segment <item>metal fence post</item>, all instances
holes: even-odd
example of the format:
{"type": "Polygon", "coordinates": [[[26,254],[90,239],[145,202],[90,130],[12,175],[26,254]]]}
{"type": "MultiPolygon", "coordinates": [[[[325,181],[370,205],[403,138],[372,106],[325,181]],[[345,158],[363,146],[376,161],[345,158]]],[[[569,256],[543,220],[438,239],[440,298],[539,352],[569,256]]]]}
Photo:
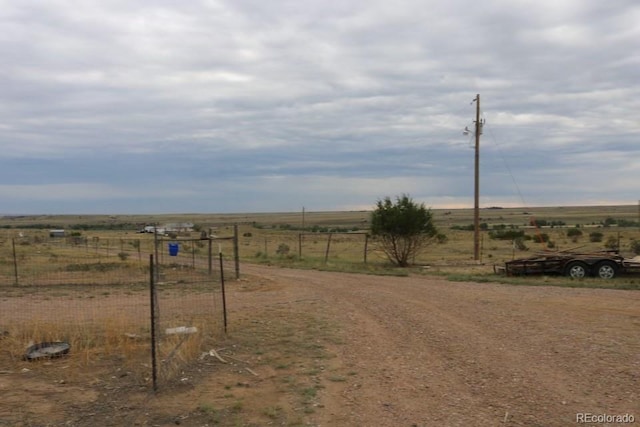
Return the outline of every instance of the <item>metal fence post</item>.
{"type": "Polygon", "coordinates": [[[227,332],[227,313],[226,306],[225,283],[224,276],[223,261],[223,257],[221,251],[219,254],[220,271],[221,285],[222,296],[223,312],[224,325],[224,329],[225,335],[227,332]]]}
{"type": "Polygon", "coordinates": [[[234,253],[235,270],[236,278],[237,279],[241,278],[240,277],[239,252],[238,226],[239,225],[235,224],[234,223],[233,249],[234,253]]]}
{"type": "Polygon", "coordinates": [[[208,274],[211,275],[212,275],[213,268],[212,255],[212,241],[211,236],[210,234],[208,241],[208,274]]]}
{"type": "Polygon", "coordinates": [[[12,241],[13,259],[14,269],[15,285],[18,286],[19,284],[18,266],[17,261],[17,257],[15,243],[15,238],[13,238],[12,241]]]}
{"type": "Polygon", "coordinates": [[[368,247],[369,233],[365,234],[364,252],[364,264],[367,264],[367,255],[368,247]]]}
{"type": "Polygon", "coordinates": [[[156,301],[156,294],[154,269],[154,255],[150,253],[150,300],[151,342],[152,375],[153,390],[157,392],[157,356],[156,351],[157,347],[156,342],[156,301]]]}
{"type": "Polygon", "coordinates": [[[328,261],[329,254],[331,241],[332,237],[332,233],[329,233],[327,243],[324,262],[326,264],[328,261]]]}

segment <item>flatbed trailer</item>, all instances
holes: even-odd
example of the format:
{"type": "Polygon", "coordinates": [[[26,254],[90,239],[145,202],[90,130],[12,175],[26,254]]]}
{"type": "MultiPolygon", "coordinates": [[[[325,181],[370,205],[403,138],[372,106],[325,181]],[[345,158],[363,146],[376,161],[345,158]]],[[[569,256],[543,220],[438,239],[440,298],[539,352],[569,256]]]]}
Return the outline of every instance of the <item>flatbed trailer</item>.
{"type": "Polygon", "coordinates": [[[540,253],[530,257],[505,262],[504,266],[494,266],[494,271],[511,276],[530,275],[540,274],[545,275],[565,275],[572,278],[581,278],[593,276],[605,279],[611,279],[621,274],[640,273],[640,257],[626,259],[616,251],[604,251],[589,253],[556,252],[540,253]]]}

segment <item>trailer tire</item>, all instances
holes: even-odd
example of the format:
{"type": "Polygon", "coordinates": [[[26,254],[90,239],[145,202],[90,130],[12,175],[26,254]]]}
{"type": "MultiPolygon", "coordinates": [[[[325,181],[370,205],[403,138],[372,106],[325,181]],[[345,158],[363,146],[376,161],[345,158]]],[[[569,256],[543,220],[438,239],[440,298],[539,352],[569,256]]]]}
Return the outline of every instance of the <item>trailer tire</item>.
{"type": "Polygon", "coordinates": [[[610,261],[606,260],[598,263],[595,270],[597,276],[602,279],[610,279],[615,278],[618,272],[618,267],[615,262],[610,261]]]}
{"type": "Polygon", "coordinates": [[[581,279],[587,277],[589,274],[589,269],[587,264],[583,262],[579,261],[572,261],[568,263],[565,269],[565,275],[570,277],[574,279],[581,279]]]}

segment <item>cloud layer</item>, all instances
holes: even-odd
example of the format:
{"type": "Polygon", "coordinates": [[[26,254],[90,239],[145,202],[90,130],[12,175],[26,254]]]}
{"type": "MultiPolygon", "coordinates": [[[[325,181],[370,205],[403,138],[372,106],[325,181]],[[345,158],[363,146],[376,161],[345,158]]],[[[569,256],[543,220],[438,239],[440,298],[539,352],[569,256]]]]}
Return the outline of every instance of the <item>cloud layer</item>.
{"type": "Polygon", "coordinates": [[[406,193],[434,208],[473,205],[473,135],[463,136],[464,127],[474,128],[476,94],[481,94],[481,112],[486,124],[481,140],[481,202],[482,206],[613,204],[632,204],[639,198],[633,181],[640,175],[639,121],[640,101],[640,6],[634,1],[513,1],[488,0],[479,5],[469,1],[210,1],[23,1],[0,0],[0,50],[4,63],[0,71],[0,193],[3,213],[128,213],[264,211],[361,209],[371,207],[378,198],[406,193]]]}

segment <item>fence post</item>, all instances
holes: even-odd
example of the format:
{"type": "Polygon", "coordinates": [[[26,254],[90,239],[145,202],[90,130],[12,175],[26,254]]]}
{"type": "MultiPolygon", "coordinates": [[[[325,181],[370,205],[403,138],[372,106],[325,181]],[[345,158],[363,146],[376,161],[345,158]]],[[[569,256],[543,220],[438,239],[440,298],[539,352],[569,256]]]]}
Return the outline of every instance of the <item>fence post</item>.
{"type": "Polygon", "coordinates": [[[330,249],[330,245],[332,236],[332,233],[329,233],[325,255],[324,263],[326,264],[328,262],[328,258],[330,249]]]}
{"type": "Polygon", "coordinates": [[[156,337],[156,291],[154,277],[155,266],[154,265],[154,255],[150,253],[150,299],[151,343],[152,373],[152,383],[154,392],[157,391],[157,370],[156,337]]]}
{"type": "Polygon", "coordinates": [[[212,244],[211,233],[210,233],[208,241],[208,274],[211,275],[212,275],[213,268],[212,261],[212,244]]]}
{"type": "Polygon", "coordinates": [[[18,286],[19,284],[18,266],[17,261],[17,257],[15,243],[15,238],[12,238],[12,242],[13,256],[14,269],[15,285],[18,286]]]}
{"type": "Polygon", "coordinates": [[[236,278],[237,279],[241,278],[240,277],[239,252],[238,226],[239,225],[235,224],[234,223],[233,249],[234,253],[235,270],[236,278]]]}
{"type": "Polygon", "coordinates": [[[159,270],[157,265],[159,261],[158,254],[158,246],[159,244],[158,239],[157,228],[157,224],[154,224],[154,252],[155,256],[154,275],[155,281],[158,282],[159,280],[159,270]]]}
{"type": "Polygon", "coordinates": [[[223,263],[223,259],[222,252],[219,253],[220,272],[221,284],[222,295],[223,313],[224,325],[224,329],[225,335],[227,332],[227,315],[226,304],[225,285],[224,274],[223,263]]]}
{"type": "Polygon", "coordinates": [[[298,235],[298,239],[299,253],[298,255],[299,259],[302,259],[302,247],[303,233],[299,233],[298,235]]]}
{"type": "Polygon", "coordinates": [[[369,235],[367,232],[365,235],[364,252],[364,263],[367,264],[367,260],[368,244],[369,235]]]}

